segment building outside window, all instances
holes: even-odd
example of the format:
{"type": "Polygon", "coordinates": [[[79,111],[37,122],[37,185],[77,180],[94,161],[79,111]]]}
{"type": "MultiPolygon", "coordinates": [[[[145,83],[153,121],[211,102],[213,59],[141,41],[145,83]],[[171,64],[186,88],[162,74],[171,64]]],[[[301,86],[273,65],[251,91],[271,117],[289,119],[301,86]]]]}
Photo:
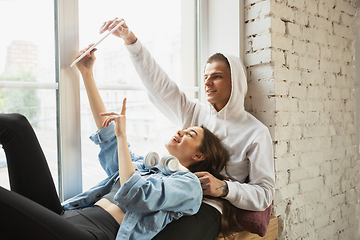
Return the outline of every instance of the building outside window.
{"type": "MultiPolygon", "coordinates": [[[[54,3],[51,1],[37,0],[29,1],[0,1],[0,17],[2,36],[0,40],[0,112],[5,113],[9,113],[14,112],[23,114],[28,118],[35,130],[47,159],[55,182],[57,185],[57,165],[56,96],[55,69],[54,58],[55,60],[54,17],[54,3]]],[[[9,188],[8,176],[7,172],[5,155],[2,149],[0,149],[0,185],[6,188],[9,188]]]]}

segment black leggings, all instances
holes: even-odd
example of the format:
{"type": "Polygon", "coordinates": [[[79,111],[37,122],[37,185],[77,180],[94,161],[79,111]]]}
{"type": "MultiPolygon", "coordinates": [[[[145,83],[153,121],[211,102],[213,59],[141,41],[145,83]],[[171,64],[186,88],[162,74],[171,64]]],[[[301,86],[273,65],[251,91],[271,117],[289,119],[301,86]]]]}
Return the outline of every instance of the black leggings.
{"type": "Polygon", "coordinates": [[[5,189],[0,186],[0,215],[1,219],[0,230],[0,239],[70,239],[88,240],[95,239],[115,239],[119,224],[105,211],[99,207],[93,207],[81,210],[77,210],[64,212],[58,197],[48,165],[42,150],[35,134],[31,126],[25,117],[19,114],[0,114],[0,140],[6,155],[11,191],[5,189]]]}

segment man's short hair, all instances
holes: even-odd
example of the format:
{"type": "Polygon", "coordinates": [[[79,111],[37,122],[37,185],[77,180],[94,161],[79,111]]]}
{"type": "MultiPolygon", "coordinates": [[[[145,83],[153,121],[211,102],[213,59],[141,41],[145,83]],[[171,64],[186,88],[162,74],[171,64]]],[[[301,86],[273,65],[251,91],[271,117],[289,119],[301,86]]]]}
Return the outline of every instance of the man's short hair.
{"type": "Polygon", "coordinates": [[[227,58],[221,53],[216,53],[212,55],[208,58],[208,59],[206,63],[207,64],[209,64],[215,62],[225,62],[227,66],[229,71],[231,71],[230,66],[230,64],[227,58]]]}

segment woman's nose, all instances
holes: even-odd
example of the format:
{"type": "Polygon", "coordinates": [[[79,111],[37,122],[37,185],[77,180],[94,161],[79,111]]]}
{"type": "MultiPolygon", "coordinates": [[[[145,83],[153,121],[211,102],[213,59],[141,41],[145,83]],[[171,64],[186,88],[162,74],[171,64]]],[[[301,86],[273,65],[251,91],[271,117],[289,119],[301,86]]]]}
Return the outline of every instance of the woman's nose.
{"type": "Polygon", "coordinates": [[[178,130],[177,134],[181,137],[185,134],[184,133],[182,130],[178,130]]]}

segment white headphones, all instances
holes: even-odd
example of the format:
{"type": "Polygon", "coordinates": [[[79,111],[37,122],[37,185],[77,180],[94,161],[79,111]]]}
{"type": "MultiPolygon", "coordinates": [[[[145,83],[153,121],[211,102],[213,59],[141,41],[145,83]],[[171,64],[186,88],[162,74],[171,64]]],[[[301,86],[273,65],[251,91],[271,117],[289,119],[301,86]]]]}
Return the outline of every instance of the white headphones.
{"type": "Polygon", "coordinates": [[[180,164],[179,160],[174,156],[170,155],[166,155],[164,156],[160,159],[159,155],[155,152],[149,152],[146,156],[144,160],[144,164],[146,168],[158,167],[165,175],[171,175],[171,174],[179,171],[182,172],[188,172],[189,170],[180,164]]]}

